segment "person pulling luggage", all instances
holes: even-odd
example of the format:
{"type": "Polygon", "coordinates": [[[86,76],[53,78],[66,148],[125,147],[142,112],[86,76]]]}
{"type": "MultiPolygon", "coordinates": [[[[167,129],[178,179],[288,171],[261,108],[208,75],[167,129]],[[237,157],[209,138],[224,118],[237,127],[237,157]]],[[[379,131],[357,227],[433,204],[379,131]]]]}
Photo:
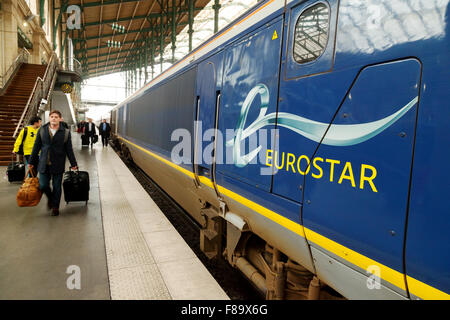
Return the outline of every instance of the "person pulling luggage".
{"type": "Polygon", "coordinates": [[[94,137],[96,133],[95,124],[93,123],[91,118],[89,118],[87,123],[85,123],[84,130],[84,134],[90,139],[91,147],[93,147],[94,141],[94,137]]]}
{"type": "Polygon", "coordinates": [[[23,155],[25,167],[28,165],[32,151],[36,138],[38,130],[41,125],[42,121],[40,117],[34,115],[29,122],[29,125],[23,128],[20,133],[15,142],[13,152],[11,152],[15,155],[19,154],[23,155]]]}
{"type": "Polygon", "coordinates": [[[99,126],[99,134],[101,135],[102,139],[102,143],[103,147],[108,146],[108,141],[110,134],[111,128],[109,124],[109,123],[106,122],[106,119],[103,119],[102,123],[99,126]]]}
{"type": "Polygon", "coordinates": [[[59,216],[59,207],[62,190],[62,179],[65,167],[66,155],[69,159],[72,170],[77,170],[78,168],[75,156],[73,151],[71,139],[70,130],[66,129],[60,124],[61,120],[61,113],[56,110],[51,110],[49,117],[49,123],[45,124],[39,129],[35,143],[31,154],[29,167],[31,171],[36,166],[39,173],[39,182],[40,188],[46,195],[48,199],[48,209],[51,209],[51,216],[59,216]],[[52,183],[53,190],[50,189],[50,179],[52,183]]]}

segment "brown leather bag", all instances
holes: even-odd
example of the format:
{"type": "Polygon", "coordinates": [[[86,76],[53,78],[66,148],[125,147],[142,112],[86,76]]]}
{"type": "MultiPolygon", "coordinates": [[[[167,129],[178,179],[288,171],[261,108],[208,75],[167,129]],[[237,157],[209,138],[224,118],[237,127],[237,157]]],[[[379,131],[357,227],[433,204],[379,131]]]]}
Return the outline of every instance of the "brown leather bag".
{"type": "Polygon", "coordinates": [[[24,181],[17,194],[16,200],[19,207],[30,207],[35,206],[39,203],[42,196],[42,192],[39,188],[39,182],[38,178],[34,175],[33,170],[28,170],[25,176],[26,177],[24,181]],[[28,177],[28,172],[31,172],[31,177],[28,177]]]}

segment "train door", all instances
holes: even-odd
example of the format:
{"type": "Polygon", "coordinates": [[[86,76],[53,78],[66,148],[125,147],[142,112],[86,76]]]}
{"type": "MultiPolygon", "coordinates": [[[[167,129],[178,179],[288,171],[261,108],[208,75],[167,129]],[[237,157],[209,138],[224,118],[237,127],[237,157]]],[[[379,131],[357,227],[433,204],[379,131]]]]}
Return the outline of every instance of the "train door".
{"type": "Polygon", "coordinates": [[[127,136],[126,135],[126,117],[127,113],[126,108],[127,110],[127,106],[126,104],[122,106],[118,109],[118,111],[117,132],[123,137],[127,136]]]}
{"type": "Polygon", "coordinates": [[[243,221],[249,222],[252,231],[276,248],[283,248],[284,252],[310,270],[314,270],[308,246],[297,224],[292,220],[297,217],[290,214],[301,211],[298,204],[288,201],[284,201],[270,193],[273,173],[273,168],[265,163],[267,152],[276,146],[276,137],[275,122],[277,117],[278,89],[280,77],[281,50],[284,39],[284,14],[265,22],[226,48],[223,59],[223,83],[219,108],[218,127],[223,139],[217,141],[218,151],[222,149],[222,154],[218,154],[216,167],[217,187],[230,212],[238,214],[243,220],[234,225],[241,230],[246,225],[243,221]]]}
{"type": "MultiPolygon", "coordinates": [[[[302,202],[303,186],[303,173],[307,171],[309,157],[313,154],[319,143],[321,137],[314,137],[315,132],[311,125],[309,119],[328,124],[336,110],[339,103],[353,80],[354,75],[337,80],[332,72],[334,61],[334,47],[336,31],[337,7],[337,0],[328,1],[311,1],[292,2],[287,9],[289,16],[288,37],[283,51],[282,76],[280,83],[280,98],[277,123],[279,134],[278,148],[269,153],[271,164],[276,172],[273,183],[273,193],[277,194],[297,202],[302,202]]],[[[296,214],[298,221],[300,212],[296,214]]]]}
{"type": "Polygon", "coordinates": [[[275,121],[277,106],[280,59],[283,30],[283,18],[277,18],[227,48],[224,59],[223,94],[220,111],[219,126],[223,136],[222,147],[224,151],[221,163],[217,165],[218,178],[222,185],[243,183],[244,189],[257,189],[269,192],[271,188],[272,170],[265,165],[265,158],[266,150],[272,148],[273,139],[271,132],[275,121]],[[271,117],[268,123],[264,121],[271,117]]]}
{"type": "MultiPolygon", "coordinates": [[[[369,16],[370,10],[363,6],[353,6],[347,2],[334,0],[321,1],[311,0],[294,3],[286,9],[289,16],[289,38],[283,54],[282,80],[280,84],[280,101],[277,123],[280,130],[279,152],[273,161],[279,169],[274,177],[273,192],[301,203],[302,209],[299,218],[310,246],[319,278],[349,298],[362,298],[401,299],[408,296],[405,282],[403,256],[408,196],[417,107],[421,77],[421,63],[416,59],[408,57],[410,52],[393,51],[376,56],[371,49],[377,43],[368,41],[366,52],[354,50],[360,43],[352,43],[345,35],[356,30],[362,35],[372,35],[372,24],[360,23],[353,27],[354,17],[369,16]]],[[[393,19],[387,15],[379,19],[393,19]]]]}
{"type": "Polygon", "coordinates": [[[117,135],[117,126],[118,110],[116,109],[111,112],[111,117],[110,121],[111,125],[111,130],[112,134],[117,135]]]}
{"type": "Polygon", "coordinates": [[[198,66],[197,70],[196,103],[196,121],[194,127],[195,134],[194,145],[194,172],[196,185],[201,186],[205,185],[212,188],[216,191],[215,182],[214,170],[216,154],[217,117],[221,94],[222,80],[222,67],[223,69],[222,53],[218,53],[202,62],[198,66]]]}

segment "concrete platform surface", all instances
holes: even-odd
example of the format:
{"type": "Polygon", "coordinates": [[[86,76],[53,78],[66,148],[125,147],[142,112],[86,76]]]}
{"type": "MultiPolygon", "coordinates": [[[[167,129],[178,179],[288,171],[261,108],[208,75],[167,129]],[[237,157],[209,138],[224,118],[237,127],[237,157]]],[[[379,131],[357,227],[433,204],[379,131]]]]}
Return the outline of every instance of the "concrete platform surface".
{"type": "Polygon", "coordinates": [[[0,167],[0,299],[110,299],[108,278],[98,182],[97,164],[93,156],[96,151],[80,150],[78,137],[74,137],[74,150],[80,170],[88,171],[90,175],[90,198],[87,206],[84,202],[77,202],[66,204],[62,194],[60,209],[61,214],[57,217],[51,217],[47,208],[47,198],[43,195],[38,207],[18,208],[16,200],[16,195],[21,183],[9,183],[5,177],[6,167],[0,167]],[[81,290],[74,289],[70,290],[67,285],[70,276],[76,273],[71,269],[67,270],[71,266],[79,266],[81,290]]]}
{"type": "Polygon", "coordinates": [[[197,300],[218,299],[222,300],[228,297],[121,160],[110,147],[104,149],[99,142],[94,148],[82,147],[79,135],[72,132],[74,150],[80,169],[89,172],[91,185],[90,198],[87,206],[82,202],[65,204],[63,195],[61,202],[61,215],[53,218],[46,209],[45,195],[38,206],[31,208],[18,208],[15,197],[20,184],[11,184],[4,178],[6,167],[0,167],[0,299],[150,299],[154,300],[181,299],[197,300]],[[79,274],[81,289],[73,288],[79,274]]]}

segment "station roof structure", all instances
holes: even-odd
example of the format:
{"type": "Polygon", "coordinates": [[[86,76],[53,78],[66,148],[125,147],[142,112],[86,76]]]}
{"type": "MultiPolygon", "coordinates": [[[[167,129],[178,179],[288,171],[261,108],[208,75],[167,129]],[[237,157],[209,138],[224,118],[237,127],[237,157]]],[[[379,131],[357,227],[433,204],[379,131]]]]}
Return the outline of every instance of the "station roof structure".
{"type": "MultiPolygon", "coordinates": [[[[176,35],[182,31],[186,26],[190,26],[189,34],[192,39],[192,24],[196,15],[208,4],[210,0],[61,0],[61,5],[59,17],[63,32],[61,36],[66,38],[62,41],[66,43],[68,38],[72,39],[74,57],[81,63],[83,78],[87,78],[114,73],[153,64],[163,62],[154,60],[169,45],[174,54],[176,46],[176,35]],[[72,27],[76,21],[73,17],[76,13],[72,6],[78,6],[80,14],[79,27],[72,27]]],[[[216,0],[213,9],[218,13],[220,6],[220,1],[216,0]]],[[[175,62],[175,54],[170,62],[175,62]]]]}

